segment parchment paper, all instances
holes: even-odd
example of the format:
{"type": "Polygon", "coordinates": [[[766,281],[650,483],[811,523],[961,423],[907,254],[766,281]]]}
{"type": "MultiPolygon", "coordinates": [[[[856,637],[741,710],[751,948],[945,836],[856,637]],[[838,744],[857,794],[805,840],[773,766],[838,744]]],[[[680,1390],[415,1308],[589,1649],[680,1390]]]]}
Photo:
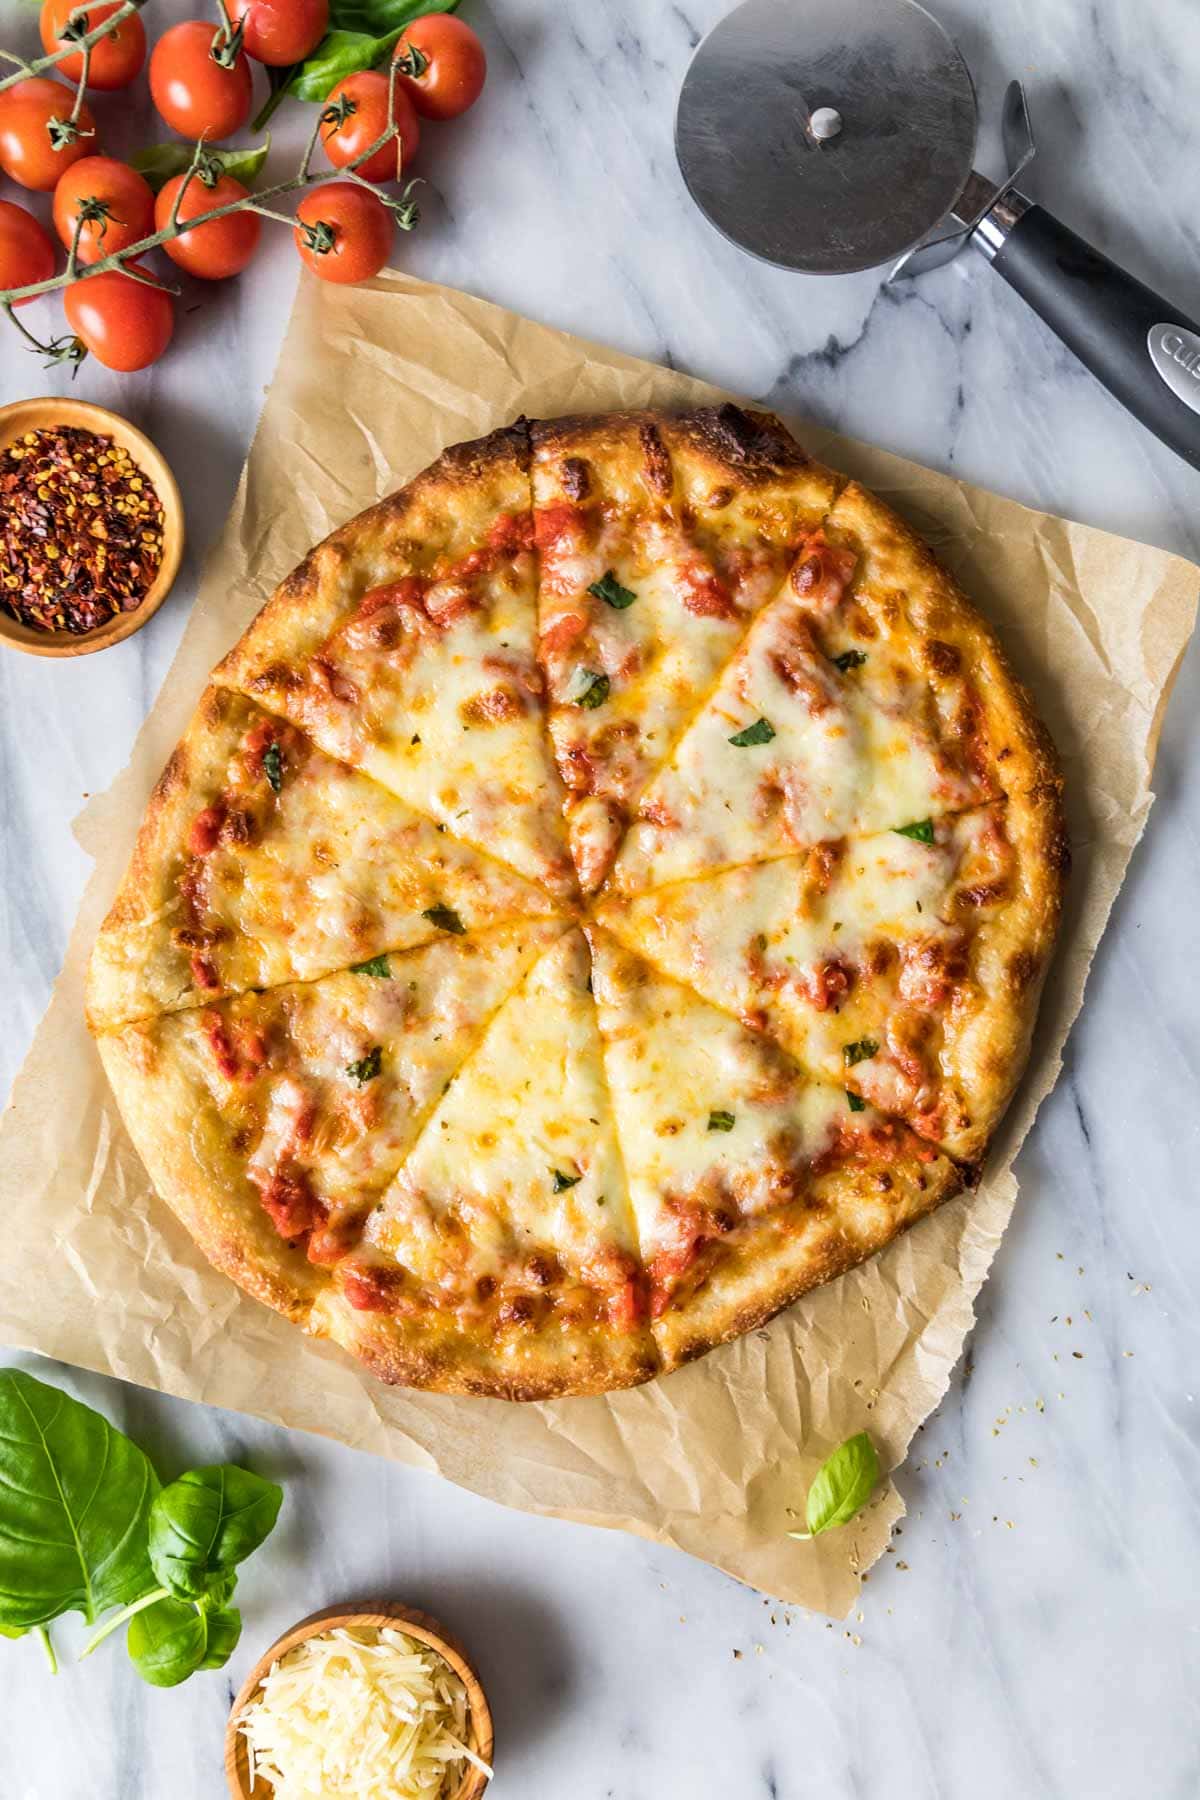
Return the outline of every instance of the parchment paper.
{"type": "Polygon", "coordinates": [[[1150,774],[1167,692],[1195,618],[1198,571],[1168,554],[1040,513],[791,419],[802,443],[890,498],[931,541],[994,623],[1053,731],[1066,765],[1075,866],[1061,945],[1046,989],[1031,1068],[1004,1125],[979,1192],[949,1204],[869,1264],[813,1294],[771,1325],[677,1373],[629,1393],[526,1407],[385,1389],[338,1352],[313,1343],[209,1269],[151,1188],[112,1103],[82,1016],[82,973],[92,938],[118,881],[150,788],[215,664],[282,576],[332,527],[400,484],[449,444],[515,418],[719,398],[706,384],[578,340],[469,297],[391,273],[357,291],[302,281],[279,366],[223,537],[213,551],[180,651],[123,776],[80,817],[79,838],[97,860],[59,982],[0,1125],[0,1194],[7,1247],[0,1275],[0,1339],[190,1399],[217,1403],[419,1465],[508,1505],[628,1530],[684,1548],[779,1598],[842,1616],[854,1602],[861,1572],[880,1554],[903,1504],[889,1484],[855,1525],[805,1545],[785,1537],[815,1468],[834,1445],[865,1426],[891,1468],[942,1395],[973,1318],[973,1304],[1017,1197],[1010,1164],[1054,1078],[1094,951],[1150,804],[1150,774]]]}

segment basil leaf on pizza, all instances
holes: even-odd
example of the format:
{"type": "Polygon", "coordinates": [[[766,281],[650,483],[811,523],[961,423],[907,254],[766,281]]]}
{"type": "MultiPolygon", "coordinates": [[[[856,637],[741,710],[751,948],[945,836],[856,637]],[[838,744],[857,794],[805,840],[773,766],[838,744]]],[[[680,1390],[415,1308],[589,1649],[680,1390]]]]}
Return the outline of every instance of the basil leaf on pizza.
{"type": "Polygon", "coordinates": [[[379,1077],[382,1067],[382,1048],[376,1044],[363,1057],[346,1065],[346,1074],[360,1086],[379,1077]]]}
{"type": "Polygon", "coordinates": [[[832,660],[834,664],[843,674],[862,666],[867,662],[867,653],[852,649],[834,656],[832,660]]]}
{"type": "Polygon", "coordinates": [[[465,935],[466,926],[458,913],[452,908],[442,905],[438,905],[424,910],[423,916],[440,930],[453,935],[465,935]]]}
{"type": "Polygon", "coordinates": [[[633,604],[637,597],[636,593],[624,586],[617,580],[613,570],[609,569],[600,579],[588,585],[587,592],[600,599],[615,610],[623,610],[633,604]]]}
{"type": "Polygon", "coordinates": [[[714,1110],[709,1113],[707,1127],[708,1132],[728,1132],[733,1130],[736,1121],[733,1113],[722,1110],[714,1110]]]}
{"type": "Polygon", "coordinates": [[[773,740],[776,734],[774,728],[766,718],[761,717],[729,738],[729,743],[736,747],[746,747],[762,745],[773,740]]]}
{"type": "Polygon", "coordinates": [[[930,845],[934,843],[934,828],[932,819],[927,818],[906,825],[894,828],[897,835],[930,845]]]}
{"type": "Polygon", "coordinates": [[[391,973],[388,955],[381,955],[362,962],[350,965],[350,973],[381,979],[389,978],[391,973]]]}
{"type": "Polygon", "coordinates": [[[271,743],[263,754],[263,769],[270,786],[277,795],[282,791],[282,777],[283,767],[281,750],[277,743],[271,743]]]}
{"type": "Polygon", "coordinates": [[[880,1043],[870,1037],[843,1044],[843,1059],[846,1067],[851,1067],[861,1062],[874,1058],[879,1053],[880,1043]]]}

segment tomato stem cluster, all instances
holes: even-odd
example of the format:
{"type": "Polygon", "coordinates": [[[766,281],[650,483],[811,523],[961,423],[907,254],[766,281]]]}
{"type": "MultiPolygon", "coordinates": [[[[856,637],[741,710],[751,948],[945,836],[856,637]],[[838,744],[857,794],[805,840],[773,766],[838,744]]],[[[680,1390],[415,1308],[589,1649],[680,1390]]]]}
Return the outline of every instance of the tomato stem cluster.
{"type": "Polygon", "coordinates": [[[55,67],[67,58],[83,52],[83,67],[72,118],[76,118],[85,92],[90,65],[90,54],[94,45],[119,27],[122,22],[147,4],[147,0],[124,0],[117,11],[79,37],[64,31],[64,38],[71,37],[60,48],[31,61],[7,50],[0,50],[0,59],[18,65],[16,72],[0,78],[0,93],[21,81],[38,75],[55,67]]]}
{"type": "MultiPolygon", "coordinates": [[[[83,267],[78,261],[79,240],[86,224],[108,216],[102,203],[81,204],[63,274],[0,292],[0,308],[32,346],[55,361],[79,361],[85,352],[75,337],[55,339],[43,345],[15,315],[14,307],[22,301],[115,271],[161,290],[179,292],[133,264],[148,252],[196,228],[246,210],[293,227],[307,248],[317,254],[327,254],[335,248],[336,234],[332,226],[321,220],[301,221],[266,204],[286,194],[332,181],[349,179],[371,192],[391,212],[399,228],[410,231],[420,219],[411,181],[393,198],[357,171],[399,134],[394,114],[398,67],[390,75],[387,125],[378,137],[344,167],[315,172],[310,167],[323,127],[330,120],[326,108],[319,112],[296,172],[292,176],[180,221],[180,210],[186,191],[195,179],[211,188],[220,174],[219,153],[202,141],[196,142],[189,165],[175,195],[165,227],[83,267]]],[[[84,65],[71,119],[52,121],[65,132],[78,136],[77,117],[85,89],[92,46],[144,4],[146,0],[124,0],[124,4],[98,26],[73,40],[69,47],[30,63],[1,50],[0,56],[21,63],[20,73],[0,80],[0,90],[61,60],[63,56],[82,52],[84,65]]],[[[217,29],[240,41],[241,26],[232,28],[223,4],[224,27],[217,29]]]]}

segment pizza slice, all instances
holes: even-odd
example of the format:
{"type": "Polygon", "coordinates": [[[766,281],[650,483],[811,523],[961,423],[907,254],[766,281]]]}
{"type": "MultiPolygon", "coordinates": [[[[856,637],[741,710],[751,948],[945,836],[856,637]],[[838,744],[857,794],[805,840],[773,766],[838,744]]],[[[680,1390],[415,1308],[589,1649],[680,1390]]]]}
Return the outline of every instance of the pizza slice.
{"type": "Polygon", "coordinates": [[[210,688],[154,791],[126,876],[96,942],[88,974],[88,1017],[100,1031],[148,1014],[200,1004],[225,992],[306,980],[389,951],[523,915],[547,914],[554,904],[543,888],[457,840],[379,785],[322,753],[295,727],[227,689],[210,688]]]}
{"type": "Polygon", "coordinates": [[[1058,790],[1046,788],[931,823],[920,831],[827,842],[810,851],[603,905],[597,914],[613,932],[659,967],[778,1042],[823,1080],[843,1082],[855,1097],[905,1118],[917,1133],[969,1162],[980,1156],[1026,1060],[1036,1000],[1053,944],[1069,857],[1058,790]]]}
{"type": "Polygon", "coordinates": [[[581,884],[588,893],[604,878],[640,793],[712,685],[759,607],[777,590],[799,542],[814,530],[832,503],[837,478],[810,460],[773,418],[725,406],[704,408],[678,418],[649,413],[580,417],[532,424],[534,521],[539,560],[540,655],[548,686],[550,730],[567,795],[567,829],[581,884]]]}
{"type": "Polygon", "coordinates": [[[920,829],[931,819],[1058,779],[1054,753],[989,631],[927,549],[887,507],[853,483],[840,494],[823,527],[800,548],[782,593],[761,612],[709,701],[644,796],[613,876],[626,893],[787,854],[827,839],[887,830],[920,829]]]}
{"type": "Polygon", "coordinates": [[[214,676],[303,728],[327,753],[373,776],[417,810],[559,895],[574,891],[574,875],[561,820],[562,789],[544,733],[542,675],[535,658],[536,603],[527,434],[522,425],[449,450],[406,488],[331,535],[282,586],[214,676]]]}
{"type": "Polygon", "coordinates": [[[653,1330],[665,1367],[671,1367],[759,1324],[804,1292],[874,1253],[909,1224],[960,1189],[963,1176],[949,1160],[902,1125],[854,1099],[842,1086],[813,1081],[783,1052],[593,927],[594,984],[607,1067],[648,1284],[653,1330]]]}
{"type": "Polygon", "coordinates": [[[417,1137],[422,1124],[504,1000],[562,929],[556,922],[534,920],[379,958],[369,968],[246,995],[136,1023],[98,1038],[99,1049],[130,1132],[155,1185],[209,1255],[251,1293],[295,1315],[303,1313],[333,1266],[357,1243],[366,1216],[417,1137]]]}
{"type": "Polygon", "coordinates": [[[584,937],[573,927],[543,956],[523,985],[496,1014],[478,1050],[450,1086],[369,1222],[361,1249],[336,1271],[337,1287],[321,1305],[327,1330],[389,1378],[525,1398],[627,1385],[651,1374],[657,1365],[644,1311],[634,1228],[606,1085],[584,937]]]}

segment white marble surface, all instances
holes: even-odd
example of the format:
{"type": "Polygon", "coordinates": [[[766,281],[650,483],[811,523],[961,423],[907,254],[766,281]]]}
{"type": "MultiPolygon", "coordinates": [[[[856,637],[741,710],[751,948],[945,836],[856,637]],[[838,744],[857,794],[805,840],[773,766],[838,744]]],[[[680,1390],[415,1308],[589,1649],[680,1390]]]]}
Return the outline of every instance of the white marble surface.
{"type": "MultiPolygon", "coordinates": [[[[245,1639],[228,1676],[297,1614],[341,1596],[391,1590],[446,1615],[471,1640],[497,1708],[500,1800],[709,1800],[1015,1800],[1193,1799],[1200,1790],[1200,1444],[1200,1106],[1200,787],[1194,779],[1200,656],[1186,659],[1162,739],[1157,805],[1099,956],[1061,1080],[1021,1158],[1022,1200],[981,1305],[968,1363],[898,1479],[911,1514],[845,1629],[772,1607],[701,1564],[628,1538],[507,1513],[423,1475],[217,1412],[57,1372],[176,1466],[243,1453],[286,1481],[289,1498],[281,1533],[244,1578],[245,1639]]],[[[688,206],[671,153],[673,102],[690,51],[725,0],[465,0],[488,43],[492,80],[473,119],[427,135],[426,224],[398,253],[411,269],[762,397],[1029,501],[1197,555],[1200,480],[1129,421],[983,265],[956,265],[893,291],[872,275],[821,283],[765,269],[733,252],[688,206]]],[[[236,287],[189,292],[176,346],[158,370],[127,379],[85,365],[75,391],[132,415],[159,441],[181,474],[192,539],[187,569],[169,606],[129,644],[71,667],[0,655],[4,984],[0,1060],[6,1087],[46,1001],[86,872],[69,820],[117,772],[175,648],[203,554],[226,510],[271,369],[295,273],[282,231],[236,287]]],[[[1195,217],[1200,49],[1192,0],[940,0],[994,109],[1009,74],[1026,79],[1043,156],[1028,186],[1072,224],[1195,311],[1199,303],[1195,217]]],[[[0,1792],[11,1800],[209,1800],[218,1793],[227,1675],[202,1676],[172,1694],[143,1688],[115,1649],[51,1681],[30,1644],[0,1650],[0,1792]]],[[[0,399],[66,385],[0,334],[0,399]]],[[[2,33],[33,35],[31,10],[0,0],[2,33]]],[[[108,106],[111,140],[135,128],[125,109],[108,106]]],[[[153,0],[150,18],[201,9],[153,0]]]]}

